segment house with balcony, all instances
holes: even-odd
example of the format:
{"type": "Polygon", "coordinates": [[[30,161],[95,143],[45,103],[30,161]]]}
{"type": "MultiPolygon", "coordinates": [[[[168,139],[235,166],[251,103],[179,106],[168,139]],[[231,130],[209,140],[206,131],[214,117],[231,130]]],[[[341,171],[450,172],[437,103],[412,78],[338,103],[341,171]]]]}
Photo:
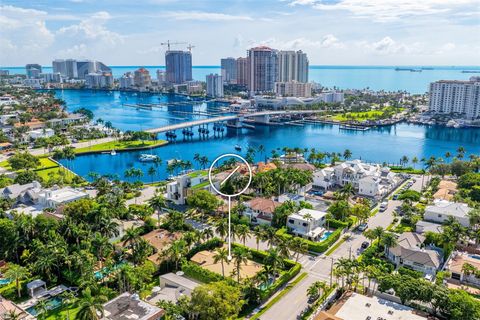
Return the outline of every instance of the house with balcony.
{"type": "Polygon", "coordinates": [[[387,258],[398,267],[404,266],[423,273],[427,275],[435,275],[437,271],[441,267],[443,260],[441,253],[437,250],[430,249],[424,246],[425,236],[417,233],[410,232],[402,233],[397,240],[397,245],[391,248],[385,248],[387,258]]]}
{"type": "Polygon", "coordinates": [[[304,208],[299,211],[288,216],[286,225],[289,232],[300,237],[314,241],[319,241],[325,231],[324,225],[326,220],[327,213],[326,212],[304,208]]]}
{"type": "Polygon", "coordinates": [[[364,163],[360,160],[346,161],[337,165],[319,170],[313,173],[313,187],[318,189],[327,190],[344,187],[347,184],[351,184],[359,195],[369,197],[380,197],[386,194],[392,190],[401,182],[401,178],[387,167],[383,167],[377,164],[368,164],[364,163]]]}
{"type": "Polygon", "coordinates": [[[166,185],[167,199],[173,202],[178,205],[182,205],[186,203],[186,198],[190,195],[199,190],[207,190],[211,192],[215,192],[210,184],[208,177],[208,171],[203,170],[201,171],[195,171],[181,175],[175,178],[175,180],[171,182],[166,185]]]}
{"type": "Polygon", "coordinates": [[[243,203],[246,208],[243,213],[244,216],[248,217],[252,224],[270,225],[272,221],[274,214],[275,209],[281,205],[281,203],[268,198],[262,198],[258,197],[251,200],[247,201],[243,203]]]}

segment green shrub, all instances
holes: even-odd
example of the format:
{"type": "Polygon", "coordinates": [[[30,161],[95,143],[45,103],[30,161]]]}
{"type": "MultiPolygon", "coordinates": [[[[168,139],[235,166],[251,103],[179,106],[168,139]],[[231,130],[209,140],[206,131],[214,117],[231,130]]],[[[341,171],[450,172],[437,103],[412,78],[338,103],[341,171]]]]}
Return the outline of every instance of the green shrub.
{"type": "Polygon", "coordinates": [[[190,250],[186,256],[187,260],[191,259],[196,253],[207,250],[207,251],[211,251],[222,246],[224,242],[220,239],[216,237],[211,239],[210,239],[194,247],[190,250]]]}
{"type": "Polygon", "coordinates": [[[184,261],[181,268],[186,276],[203,283],[208,283],[221,281],[226,280],[229,284],[236,285],[236,283],[233,279],[225,277],[217,273],[208,270],[203,268],[195,263],[187,261],[184,261]]]}

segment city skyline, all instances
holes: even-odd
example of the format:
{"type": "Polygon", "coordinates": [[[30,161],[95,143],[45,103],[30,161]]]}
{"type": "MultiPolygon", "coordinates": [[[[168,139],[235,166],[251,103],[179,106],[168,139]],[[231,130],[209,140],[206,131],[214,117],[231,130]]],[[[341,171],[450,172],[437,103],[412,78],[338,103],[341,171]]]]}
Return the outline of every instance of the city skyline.
{"type": "MultiPolygon", "coordinates": [[[[232,1],[227,3],[219,1],[199,1],[151,0],[149,6],[135,6],[124,1],[95,3],[95,8],[90,0],[73,0],[69,2],[47,1],[38,1],[34,4],[24,1],[6,1],[0,7],[0,42],[3,49],[0,53],[0,61],[3,66],[23,66],[29,62],[48,66],[54,58],[98,59],[109,65],[163,65],[166,47],[159,45],[167,40],[184,42],[193,44],[193,65],[220,65],[220,58],[244,56],[249,48],[259,45],[266,45],[279,50],[303,50],[308,56],[312,65],[476,65],[480,51],[480,37],[476,31],[480,24],[479,0],[445,1],[431,0],[420,3],[412,0],[390,1],[365,1],[349,0],[327,1],[306,0],[288,1],[232,1]]],[[[186,45],[173,46],[171,50],[186,50],[186,45]]]]}

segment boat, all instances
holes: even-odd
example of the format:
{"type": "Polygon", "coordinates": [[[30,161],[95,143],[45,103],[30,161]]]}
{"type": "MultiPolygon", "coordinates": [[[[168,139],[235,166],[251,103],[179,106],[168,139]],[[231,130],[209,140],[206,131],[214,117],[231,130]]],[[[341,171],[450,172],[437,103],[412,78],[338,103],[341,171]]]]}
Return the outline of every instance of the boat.
{"type": "Polygon", "coordinates": [[[117,154],[115,150],[113,150],[109,153],[113,156],[115,156],[117,154]]]}
{"type": "Polygon", "coordinates": [[[241,146],[237,144],[237,145],[234,146],[235,150],[240,151],[242,150],[242,147],[241,146]]]}
{"type": "Polygon", "coordinates": [[[175,163],[181,162],[181,160],[177,159],[169,159],[171,160],[167,160],[167,165],[171,165],[175,163]]]}
{"type": "Polygon", "coordinates": [[[158,156],[151,154],[141,154],[139,158],[139,161],[144,162],[150,162],[155,161],[158,157],[158,156]]]}

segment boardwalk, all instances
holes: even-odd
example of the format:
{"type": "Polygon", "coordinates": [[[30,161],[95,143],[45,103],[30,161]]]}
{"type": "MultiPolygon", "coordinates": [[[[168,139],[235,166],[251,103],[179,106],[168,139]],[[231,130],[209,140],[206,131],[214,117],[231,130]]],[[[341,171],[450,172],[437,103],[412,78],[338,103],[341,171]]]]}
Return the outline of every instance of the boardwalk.
{"type": "Polygon", "coordinates": [[[177,124],[171,125],[145,130],[147,132],[154,133],[158,133],[172,131],[185,128],[207,124],[211,123],[224,122],[232,120],[239,120],[243,118],[247,118],[267,116],[274,115],[294,115],[307,114],[320,113],[324,111],[320,110],[283,110],[281,111],[264,111],[252,113],[232,115],[230,116],[222,116],[185,122],[177,124]]]}

